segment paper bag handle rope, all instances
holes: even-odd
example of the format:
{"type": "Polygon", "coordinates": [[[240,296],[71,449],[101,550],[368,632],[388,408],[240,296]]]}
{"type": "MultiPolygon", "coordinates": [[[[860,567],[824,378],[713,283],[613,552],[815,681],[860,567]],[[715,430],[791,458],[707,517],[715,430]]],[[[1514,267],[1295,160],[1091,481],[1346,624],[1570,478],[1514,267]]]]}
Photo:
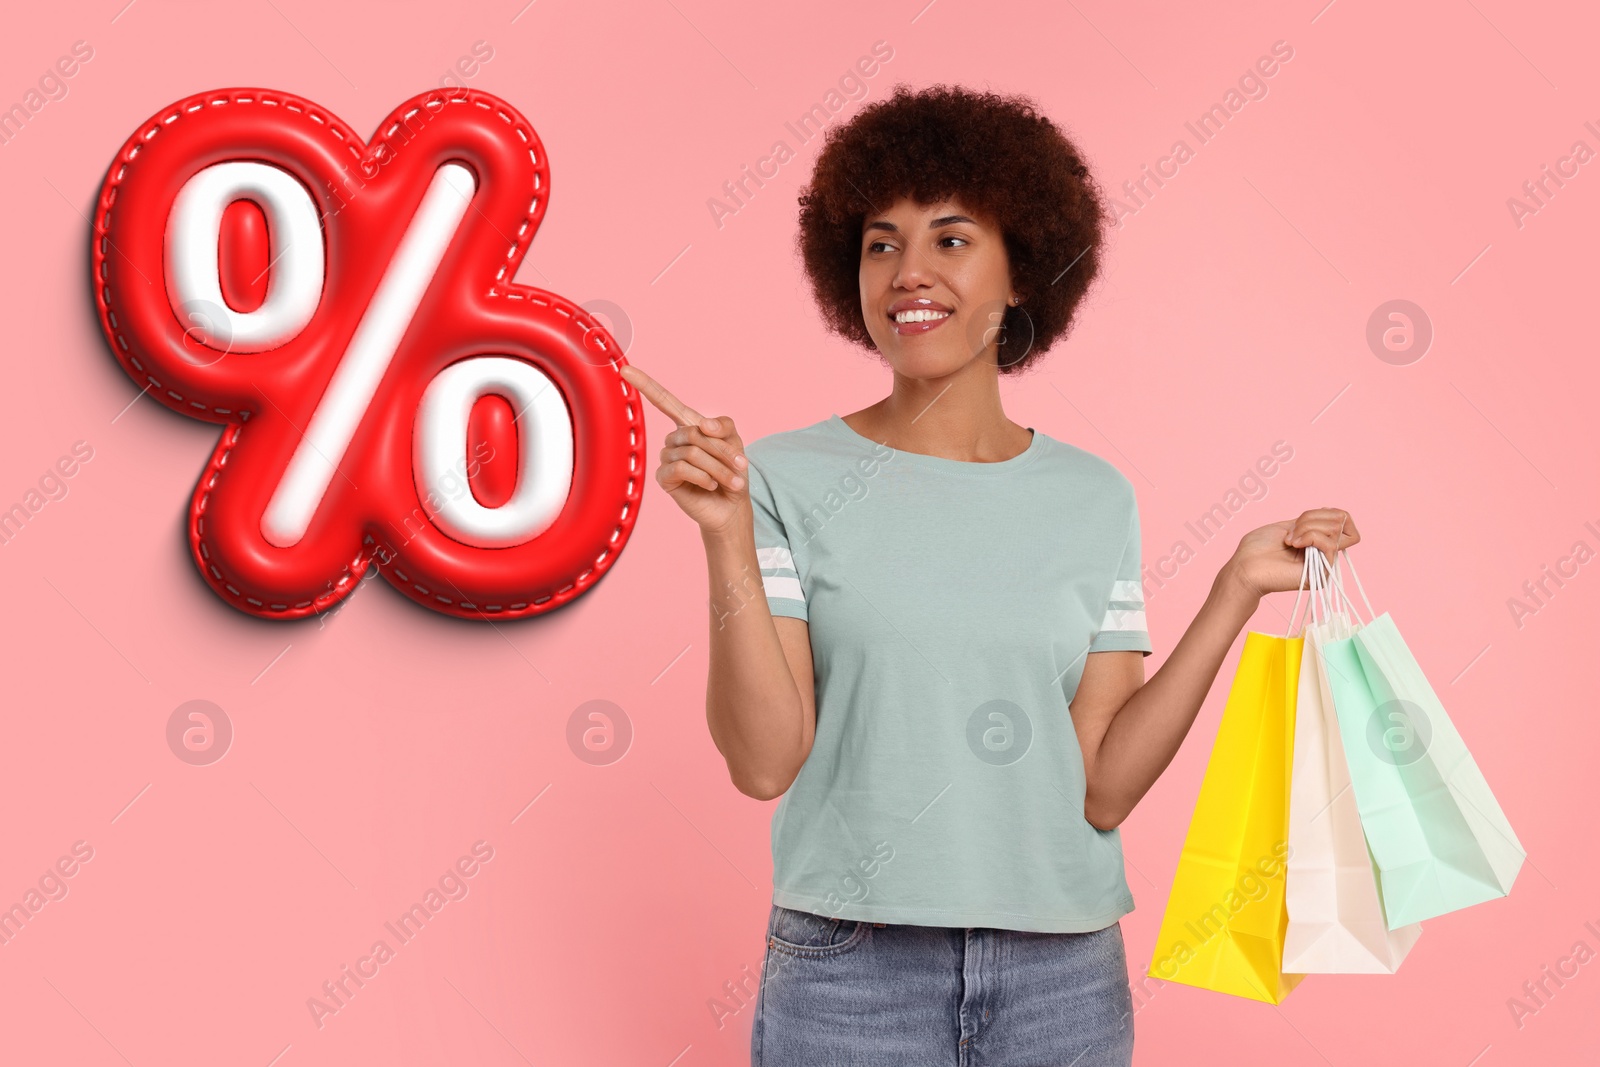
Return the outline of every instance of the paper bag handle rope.
{"type": "MultiPolygon", "coordinates": [[[[1362,586],[1349,548],[1339,549],[1338,557],[1348,564],[1369,616],[1368,622],[1375,620],[1377,614],[1373,608],[1362,586]]],[[[1350,604],[1352,614],[1360,621],[1359,615],[1356,611],[1356,607],[1345,592],[1340,570],[1335,566],[1332,575],[1335,589],[1344,600],[1350,604]]]]}
{"type": "MultiPolygon", "coordinates": [[[[1302,552],[1303,558],[1302,575],[1295,602],[1289,617],[1289,624],[1284,637],[1294,636],[1297,631],[1302,635],[1307,621],[1320,624],[1347,605],[1351,616],[1357,625],[1363,625],[1358,607],[1345,590],[1341,572],[1336,565],[1330,568],[1322,552],[1313,546],[1307,546],[1302,552]],[[1300,600],[1308,591],[1310,595],[1304,614],[1300,613],[1300,600]],[[1297,614],[1301,616],[1297,629],[1295,621],[1297,614]]],[[[1361,584],[1352,558],[1347,548],[1339,550],[1338,555],[1348,563],[1368,613],[1368,622],[1375,618],[1376,614],[1361,584]]]]}
{"type": "MultiPolygon", "coordinates": [[[[1310,559],[1313,554],[1312,549],[1308,548],[1303,550],[1302,574],[1295,601],[1290,613],[1288,627],[1284,635],[1286,639],[1296,635],[1295,617],[1299,614],[1301,597],[1306,591],[1307,583],[1311,573],[1310,559]]],[[[1299,628],[1302,632],[1306,622],[1306,618],[1301,618],[1299,628]]],[[[1311,611],[1311,606],[1308,602],[1307,613],[1311,611]]],[[[1314,584],[1312,588],[1313,598],[1315,595],[1315,589],[1314,584]]]]}

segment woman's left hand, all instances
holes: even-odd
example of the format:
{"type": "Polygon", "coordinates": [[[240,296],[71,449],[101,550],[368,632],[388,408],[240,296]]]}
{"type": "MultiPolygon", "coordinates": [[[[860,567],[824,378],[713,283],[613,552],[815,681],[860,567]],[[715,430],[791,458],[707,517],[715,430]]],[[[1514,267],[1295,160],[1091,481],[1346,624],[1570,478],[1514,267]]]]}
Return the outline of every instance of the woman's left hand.
{"type": "Polygon", "coordinates": [[[1301,588],[1304,563],[1303,549],[1313,546],[1322,551],[1330,566],[1334,564],[1335,551],[1357,544],[1361,538],[1348,512],[1341,509],[1320,508],[1306,511],[1293,521],[1278,522],[1251,531],[1242,538],[1238,548],[1228,564],[1244,587],[1258,597],[1271,592],[1294,591],[1301,588]]]}

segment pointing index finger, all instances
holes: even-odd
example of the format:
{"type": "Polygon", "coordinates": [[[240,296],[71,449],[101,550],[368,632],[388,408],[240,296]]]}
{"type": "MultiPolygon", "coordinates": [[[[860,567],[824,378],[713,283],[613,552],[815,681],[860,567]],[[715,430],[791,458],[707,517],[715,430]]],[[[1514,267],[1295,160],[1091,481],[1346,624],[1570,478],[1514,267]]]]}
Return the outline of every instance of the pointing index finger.
{"type": "Polygon", "coordinates": [[[683,403],[636,365],[626,364],[620,370],[625,379],[635,386],[643,396],[680,426],[697,426],[704,421],[701,415],[683,403]]]}

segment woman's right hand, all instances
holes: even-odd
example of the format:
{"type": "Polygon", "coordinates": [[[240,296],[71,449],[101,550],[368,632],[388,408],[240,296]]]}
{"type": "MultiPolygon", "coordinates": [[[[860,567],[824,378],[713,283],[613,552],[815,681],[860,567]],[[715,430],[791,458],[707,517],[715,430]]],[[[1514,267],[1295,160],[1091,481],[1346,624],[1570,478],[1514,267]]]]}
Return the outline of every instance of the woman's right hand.
{"type": "Polygon", "coordinates": [[[731,417],[706,418],[689,408],[637,366],[630,364],[622,366],[621,375],[655,406],[674,421],[676,427],[666,435],[656,476],[658,483],[701,528],[703,533],[723,533],[752,523],[743,443],[731,417]]]}

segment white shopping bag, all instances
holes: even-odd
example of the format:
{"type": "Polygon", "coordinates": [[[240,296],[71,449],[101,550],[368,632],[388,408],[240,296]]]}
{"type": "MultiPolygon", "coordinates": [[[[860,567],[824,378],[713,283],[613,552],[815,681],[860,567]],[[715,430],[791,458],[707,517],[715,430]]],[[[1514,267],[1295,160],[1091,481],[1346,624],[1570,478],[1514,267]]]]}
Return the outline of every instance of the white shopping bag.
{"type": "Polygon", "coordinates": [[[1285,973],[1394,973],[1421,934],[1420,922],[1389,930],[1379,890],[1378,872],[1364,835],[1322,652],[1322,643],[1351,636],[1360,625],[1359,616],[1345,611],[1342,583],[1330,575],[1321,551],[1309,546],[1305,551],[1311,593],[1299,677],[1292,762],[1285,898],[1288,917],[1282,964],[1285,973]]]}

